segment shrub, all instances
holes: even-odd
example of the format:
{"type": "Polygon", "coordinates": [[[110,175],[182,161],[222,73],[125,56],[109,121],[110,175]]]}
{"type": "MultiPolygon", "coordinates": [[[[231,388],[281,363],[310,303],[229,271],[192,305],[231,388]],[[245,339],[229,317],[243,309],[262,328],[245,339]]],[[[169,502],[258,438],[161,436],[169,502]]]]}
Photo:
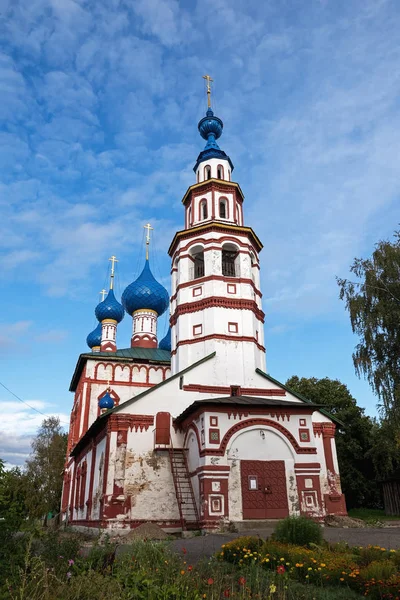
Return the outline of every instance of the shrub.
{"type": "Polygon", "coordinates": [[[242,536],[233,540],[222,546],[222,552],[218,556],[222,559],[237,565],[249,550],[251,553],[258,552],[263,545],[263,541],[259,537],[253,536],[242,536]]]}
{"type": "Polygon", "coordinates": [[[323,538],[321,528],[317,523],[306,517],[290,516],[278,523],[273,538],[280,542],[285,543],[304,546],[308,546],[311,544],[321,545],[323,538]]]}

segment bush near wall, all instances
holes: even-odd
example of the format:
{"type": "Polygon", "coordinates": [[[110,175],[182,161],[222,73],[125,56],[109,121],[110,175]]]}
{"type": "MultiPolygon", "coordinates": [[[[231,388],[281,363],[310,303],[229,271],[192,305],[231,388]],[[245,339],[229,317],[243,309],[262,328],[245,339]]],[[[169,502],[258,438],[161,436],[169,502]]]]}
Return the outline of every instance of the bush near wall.
{"type": "Polygon", "coordinates": [[[372,600],[400,600],[400,552],[376,546],[350,548],[343,544],[328,547],[315,545],[312,549],[269,540],[261,544],[259,538],[246,536],[223,545],[219,554],[219,559],[242,567],[251,563],[291,580],[327,588],[333,586],[351,589],[372,600]]]}

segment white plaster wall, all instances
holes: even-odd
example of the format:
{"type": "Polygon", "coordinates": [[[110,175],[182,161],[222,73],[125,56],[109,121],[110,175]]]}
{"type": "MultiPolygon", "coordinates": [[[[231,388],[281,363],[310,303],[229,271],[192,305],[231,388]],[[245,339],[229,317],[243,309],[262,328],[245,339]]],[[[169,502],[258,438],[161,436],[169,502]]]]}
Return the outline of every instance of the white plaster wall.
{"type": "Polygon", "coordinates": [[[161,519],[166,520],[174,520],[179,519],[179,513],[168,453],[163,451],[157,452],[153,451],[153,433],[150,429],[146,432],[129,432],[128,437],[125,470],[125,478],[124,493],[131,496],[132,507],[130,517],[132,519],[157,520],[161,519]]]}
{"type": "Polygon", "coordinates": [[[99,519],[100,511],[100,500],[102,496],[103,492],[104,465],[105,461],[105,456],[106,438],[102,439],[97,446],[96,451],[93,488],[92,503],[93,501],[91,516],[92,520],[96,520],[99,519]],[[100,467],[101,463],[103,465],[100,473],[100,467]]]}
{"type": "Polygon", "coordinates": [[[211,168],[211,178],[217,178],[217,169],[218,165],[222,165],[224,168],[224,175],[223,180],[230,181],[228,173],[231,171],[231,168],[228,161],[224,159],[217,158],[213,158],[206,161],[200,163],[196,171],[196,183],[200,183],[206,180],[205,177],[205,166],[209,165],[211,168]]]}

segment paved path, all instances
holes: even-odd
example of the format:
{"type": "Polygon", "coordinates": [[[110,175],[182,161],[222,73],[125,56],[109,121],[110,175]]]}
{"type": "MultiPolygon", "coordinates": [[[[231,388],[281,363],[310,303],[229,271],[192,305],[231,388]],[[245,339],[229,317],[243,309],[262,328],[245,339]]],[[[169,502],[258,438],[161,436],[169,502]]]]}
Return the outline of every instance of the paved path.
{"type": "MultiPolygon", "coordinates": [[[[400,527],[394,527],[392,528],[364,528],[360,529],[346,528],[324,528],[324,538],[331,542],[344,541],[353,546],[358,546],[377,545],[389,549],[396,549],[400,548],[400,527]]],[[[195,562],[204,557],[210,557],[220,549],[223,544],[237,537],[245,535],[258,535],[264,539],[268,537],[272,534],[274,527],[252,530],[238,533],[212,534],[185,539],[177,539],[172,542],[172,548],[179,553],[186,549],[185,558],[188,562],[195,562]]]]}

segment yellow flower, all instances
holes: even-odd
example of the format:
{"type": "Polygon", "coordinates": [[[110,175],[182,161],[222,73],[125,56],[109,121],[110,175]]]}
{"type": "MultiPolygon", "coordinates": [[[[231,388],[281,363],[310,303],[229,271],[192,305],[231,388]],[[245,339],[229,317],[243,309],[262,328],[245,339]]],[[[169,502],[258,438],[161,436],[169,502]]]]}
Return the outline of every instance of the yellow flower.
{"type": "Polygon", "coordinates": [[[309,571],[312,571],[312,568],[310,567],[309,566],[307,570],[309,571]]]}
{"type": "Polygon", "coordinates": [[[180,573],[182,574],[180,575],[182,575],[186,574],[185,573],[184,569],[183,571],[182,569],[180,573]]]}
{"type": "Polygon", "coordinates": [[[290,565],[290,562],[288,562],[284,563],[288,566],[290,565]]]}
{"type": "Polygon", "coordinates": [[[275,593],[277,589],[275,584],[271,584],[270,587],[269,592],[271,593],[269,594],[273,594],[275,593]]]}
{"type": "Polygon", "coordinates": [[[309,575],[306,575],[305,578],[309,578],[309,575]]]}
{"type": "Polygon", "coordinates": [[[322,563],[319,565],[322,567],[326,567],[326,564],[322,563]]]}
{"type": "Polygon", "coordinates": [[[280,558],[280,561],[285,561],[285,559],[284,558],[280,558]]]}
{"type": "Polygon", "coordinates": [[[344,581],[344,578],[340,578],[340,581],[344,581]]]}

